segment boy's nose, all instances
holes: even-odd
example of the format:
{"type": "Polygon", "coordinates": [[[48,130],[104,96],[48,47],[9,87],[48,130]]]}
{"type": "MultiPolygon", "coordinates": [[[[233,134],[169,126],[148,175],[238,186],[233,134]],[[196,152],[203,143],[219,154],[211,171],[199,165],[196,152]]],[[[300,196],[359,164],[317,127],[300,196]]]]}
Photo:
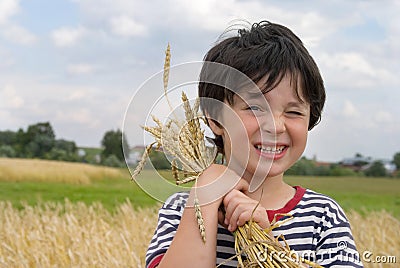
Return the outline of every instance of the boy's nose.
{"type": "Polygon", "coordinates": [[[270,134],[275,134],[275,135],[283,133],[286,129],[285,126],[285,122],[283,118],[279,116],[269,116],[259,120],[261,130],[266,132],[270,134]]]}

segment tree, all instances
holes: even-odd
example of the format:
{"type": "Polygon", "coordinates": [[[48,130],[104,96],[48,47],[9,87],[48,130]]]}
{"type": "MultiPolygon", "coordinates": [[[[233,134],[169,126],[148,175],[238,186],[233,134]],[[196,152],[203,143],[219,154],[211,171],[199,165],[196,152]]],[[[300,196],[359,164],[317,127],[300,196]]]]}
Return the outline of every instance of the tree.
{"type": "Polygon", "coordinates": [[[316,167],[314,161],[310,160],[303,156],[303,157],[296,162],[285,174],[288,175],[315,175],[316,171],[316,167]]]}
{"type": "Polygon", "coordinates": [[[0,145],[0,157],[15,157],[16,155],[16,153],[12,146],[8,145],[0,145]]]}
{"type": "Polygon", "coordinates": [[[76,153],[77,149],[76,143],[74,141],[70,141],[62,139],[60,139],[55,141],[54,147],[57,149],[66,151],[68,153],[76,153]]]}
{"type": "Polygon", "coordinates": [[[341,165],[336,164],[332,164],[331,166],[330,164],[330,168],[329,175],[332,176],[356,176],[358,175],[357,172],[356,172],[349,168],[340,166],[341,165]]]}
{"type": "Polygon", "coordinates": [[[21,127],[17,132],[9,131],[0,131],[0,155],[10,157],[42,158],[47,159],[69,161],[78,161],[79,157],[77,154],[77,147],[74,141],[70,141],[62,139],[56,141],[54,130],[49,122],[40,122],[35,124],[29,125],[26,132],[21,127]]]}
{"type": "Polygon", "coordinates": [[[366,176],[373,177],[383,177],[387,175],[386,169],[381,161],[374,161],[369,168],[364,171],[364,173],[366,176]]]}
{"type": "Polygon", "coordinates": [[[396,169],[399,170],[400,170],[400,152],[398,152],[394,155],[393,159],[393,163],[396,165],[396,169]]]}
{"type": "Polygon", "coordinates": [[[105,166],[114,167],[122,167],[123,165],[121,161],[114,155],[109,155],[103,162],[103,163],[105,166]]]}
{"type": "Polygon", "coordinates": [[[101,154],[102,155],[102,159],[105,160],[108,156],[115,155],[118,159],[120,161],[125,161],[124,152],[128,153],[129,151],[129,146],[126,139],[123,135],[121,131],[118,129],[116,131],[112,130],[106,132],[102,139],[101,143],[103,147],[103,150],[101,154]]]}
{"type": "Polygon", "coordinates": [[[152,150],[149,155],[150,161],[153,167],[158,170],[163,169],[171,169],[171,165],[169,161],[165,155],[164,152],[160,151],[156,151],[152,150]]]}
{"type": "Polygon", "coordinates": [[[0,131],[0,145],[7,145],[12,146],[16,143],[17,139],[17,133],[12,131],[0,131]]]}
{"type": "Polygon", "coordinates": [[[55,141],[55,135],[52,127],[49,122],[38,123],[33,125],[29,125],[26,133],[18,131],[17,135],[18,137],[18,141],[22,148],[24,155],[30,157],[35,157],[42,158],[54,147],[55,141]]]}

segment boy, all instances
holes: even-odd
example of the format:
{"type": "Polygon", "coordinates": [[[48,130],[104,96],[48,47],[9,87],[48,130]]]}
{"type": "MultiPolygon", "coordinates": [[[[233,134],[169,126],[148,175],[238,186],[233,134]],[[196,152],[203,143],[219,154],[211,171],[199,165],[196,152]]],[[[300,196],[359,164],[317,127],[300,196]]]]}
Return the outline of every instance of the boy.
{"type": "MultiPolygon", "coordinates": [[[[146,267],[214,267],[219,264],[224,263],[219,267],[237,267],[237,260],[225,261],[235,255],[233,231],[251,218],[263,228],[268,228],[275,214],[288,213],[294,217],[271,232],[276,237],[283,234],[289,246],[301,256],[327,267],[362,267],[352,236],[349,224],[342,210],[337,203],[330,198],[298,186],[293,187],[283,182],[283,175],[301,156],[306,146],[307,134],[320,120],[325,100],[325,91],[322,78],[316,64],[303,45],[300,39],[284,26],[264,21],[255,24],[249,29],[240,30],[238,35],[224,40],[213,47],[205,57],[205,61],[227,65],[245,74],[257,85],[258,94],[241,86],[234,92],[219,85],[207,83],[207,69],[203,67],[199,85],[199,95],[202,109],[215,136],[215,143],[224,154],[228,163],[228,167],[214,164],[204,171],[198,179],[198,189],[212,185],[217,188],[231,181],[235,183],[232,188],[227,187],[225,194],[215,195],[201,206],[206,232],[206,240],[204,244],[199,233],[193,204],[194,188],[188,193],[176,193],[168,199],[160,210],[158,225],[146,255],[146,267]],[[255,180],[259,182],[251,187],[255,180]],[[259,174],[263,174],[262,181],[259,174]]],[[[207,199],[207,191],[198,191],[200,201],[207,199]]]]}

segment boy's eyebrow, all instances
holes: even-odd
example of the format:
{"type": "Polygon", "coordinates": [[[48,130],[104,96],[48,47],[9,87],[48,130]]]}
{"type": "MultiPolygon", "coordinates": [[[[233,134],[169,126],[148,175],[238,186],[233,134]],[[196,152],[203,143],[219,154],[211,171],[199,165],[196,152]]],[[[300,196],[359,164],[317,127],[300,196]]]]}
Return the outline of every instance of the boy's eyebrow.
{"type": "Polygon", "coordinates": [[[243,93],[239,92],[237,93],[239,97],[246,101],[247,100],[251,100],[260,98],[264,96],[262,92],[258,90],[259,91],[247,91],[243,93]]]}
{"type": "Polygon", "coordinates": [[[287,105],[292,107],[307,108],[308,104],[307,102],[303,101],[292,101],[287,104],[287,105]]]}
{"type": "MultiPolygon", "coordinates": [[[[262,98],[264,102],[264,95],[261,91],[257,90],[254,91],[248,91],[240,93],[241,92],[237,93],[240,98],[245,102],[255,100],[262,98]]],[[[288,102],[287,105],[287,106],[294,107],[305,108],[306,109],[308,105],[308,102],[304,100],[299,98],[298,100],[288,102]]]]}

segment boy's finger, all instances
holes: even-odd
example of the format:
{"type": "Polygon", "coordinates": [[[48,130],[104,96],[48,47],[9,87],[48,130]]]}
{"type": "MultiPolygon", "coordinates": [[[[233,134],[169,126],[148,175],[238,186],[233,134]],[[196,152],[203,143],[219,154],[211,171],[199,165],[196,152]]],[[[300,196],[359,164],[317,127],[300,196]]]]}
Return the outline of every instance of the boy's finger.
{"type": "Polygon", "coordinates": [[[235,185],[234,189],[238,190],[244,193],[247,193],[249,188],[249,183],[245,180],[244,179],[240,179],[236,185],[235,185]]]}
{"type": "Polygon", "coordinates": [[[237,227],[239,223],[239,219],[242,218],[242,219],[247,215],[244,215],[248,212],[241,210],[243,209],[235,209],[233,212],[229,222],[229,226],[228,228],[230,232],[234,231],[237,227]]]}
{"type": "Polygon", "coordinates": [[[234,189],[227,194],[223,200],[223,206],[224,204],[226,215],[225,213],[225,217],[229,222],[232,215],[232,214],[236,209],[236,208],[240,203],[241,202],[243,193],[235,189],[234,189]]]}

